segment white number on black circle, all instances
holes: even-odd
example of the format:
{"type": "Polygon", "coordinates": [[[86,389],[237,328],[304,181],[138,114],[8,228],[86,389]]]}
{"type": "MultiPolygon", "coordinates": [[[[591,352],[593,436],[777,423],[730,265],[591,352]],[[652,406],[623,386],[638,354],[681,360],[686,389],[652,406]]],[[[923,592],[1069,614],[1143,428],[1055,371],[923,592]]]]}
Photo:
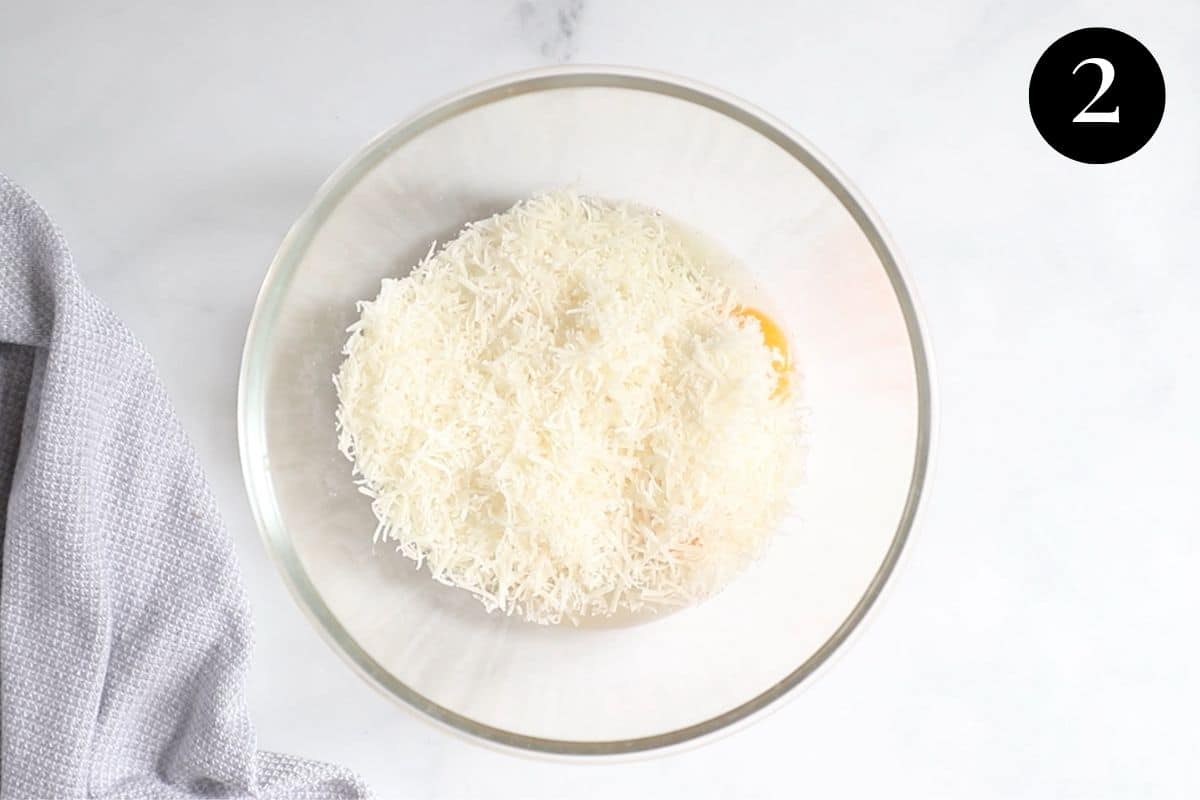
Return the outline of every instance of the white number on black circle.
{"type": "Polygon", "coordinates": [[[1100,69],[1101,75],[1101,80],[1099,88],[1096,94],[1080,113],[1073,118],[1072,123],[1098,123],[1115,124],[1119,123],[1119,106],[1115,107],[1112,111],[1096,112],[1089,110],[1104,94],[1112,85],[1115,75],[1115,68],[1109,60],[1102,58],[1087,58],[1076,65],[1071,74],[1076,74],[1081,67],[1090,64],[1096,65],[1100,69]]]}

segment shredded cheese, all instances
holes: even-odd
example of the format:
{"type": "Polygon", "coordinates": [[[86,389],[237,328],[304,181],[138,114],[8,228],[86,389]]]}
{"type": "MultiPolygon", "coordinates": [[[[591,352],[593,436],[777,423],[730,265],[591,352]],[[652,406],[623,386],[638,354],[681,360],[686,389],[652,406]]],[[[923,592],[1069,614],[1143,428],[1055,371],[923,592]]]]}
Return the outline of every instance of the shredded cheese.
{"type": "Polygon", "coordinates": [[[361,303],[337,374],[339,446],[350,460],[379,522],[374,537],[428,568],[435,580],[471,591],[486,607],[541,623],[687,604],[720,589],[761,552],[785,509],[786,494],[799,475],[798,418],[792,398],[778,396],[783,353],[766,345],[758,318],[738,313],[740,299],[705,267],[702,255],[661,214],[639,207],[555,191],[469,226],[402,279],[385,279],[375,300],[361,303]]]}

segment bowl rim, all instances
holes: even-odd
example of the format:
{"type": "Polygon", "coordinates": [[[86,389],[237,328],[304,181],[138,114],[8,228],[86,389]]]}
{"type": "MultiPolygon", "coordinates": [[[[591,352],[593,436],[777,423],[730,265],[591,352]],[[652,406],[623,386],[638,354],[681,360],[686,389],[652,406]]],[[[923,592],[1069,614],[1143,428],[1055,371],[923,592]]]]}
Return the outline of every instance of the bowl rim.
{"type": "Polygon", "coordinates": [[[875,212],[831,161],[782,121],[733,95],[692,80],[657,71],[620,66],[572,65],[525,70],[478,83],[433,103],[377,135],[344,162],[326,179],[282,240],[263,279],[248,326],[239,378],[237,411],[240,460],[249,503],[264,545],[295,601],[327,642],[361,677],[394,702],[474,742],[494,745],[505,751],[571,757],[622,756],[679,749],[731,732],[777,708],[837,653],[860,626],[892,576],[909,539],[928,480],[933,446],[933,392],[931,356],[917,306],[892,242],[875,212]],[[358,180],[394,151],[418,135],[459,114],[510,97],[549,90],[586,87],[642,90],[694,103],[739,122],[776,144],[814,174],[845,208],[868,239],[887,274],[904,317],[916,379],[918,397],[916,446],[906,501],[887,553],[856,605],[829,638],[797,668],[751,699],[709,719],[667,732],[629,739],[582,741],[529,736],[482,723],[436,703],[403,683],[372,658],[339,622],[309,578],[280,518],[266,457],[263,386],[254,376],[264,374],[266,341],[275,312],[290,283],[297,262],[323,222],[358,180]]]}

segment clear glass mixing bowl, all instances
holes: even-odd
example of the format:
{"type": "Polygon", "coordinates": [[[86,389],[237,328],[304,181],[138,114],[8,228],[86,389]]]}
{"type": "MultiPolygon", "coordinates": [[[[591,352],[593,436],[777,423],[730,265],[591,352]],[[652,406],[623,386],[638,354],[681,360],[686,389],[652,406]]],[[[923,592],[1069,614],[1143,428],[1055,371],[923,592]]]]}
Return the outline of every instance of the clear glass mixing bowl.
{"type": "Polygon", "coordinates": [[[673,746],[741,723],[793,690],[826,661],[858,625],[892,572],[910,529],[924,482],[930,443],[930,391],[927,358],[912,300],[879,223],[830,164],[793,132],[738,100],[684,81],[622,68],[559,68],[505,78],[455,96],[376,138],[333,174],[286,237],[263,284],[246,342],[239,397],[239,433],[246,486],[265,541],[302,608],[350,664],[386,694],[446,725],[498,744],[549,753],[584,755],[620,754],[673,746]],[[389,547],[372,545],[374,518],[335,445],[333,375],[358,300],[375,297],[381,277],[402,275],[436,241],[539,190],[563,187],[653,206],[708,235],[741,260],[780,314],[802,376],[802,401],[808,412],[807,478],[767,555],[720,594],[695,607],[635,625],[541,627],[485,612],[468,594],[437,584],[389,547]]]}

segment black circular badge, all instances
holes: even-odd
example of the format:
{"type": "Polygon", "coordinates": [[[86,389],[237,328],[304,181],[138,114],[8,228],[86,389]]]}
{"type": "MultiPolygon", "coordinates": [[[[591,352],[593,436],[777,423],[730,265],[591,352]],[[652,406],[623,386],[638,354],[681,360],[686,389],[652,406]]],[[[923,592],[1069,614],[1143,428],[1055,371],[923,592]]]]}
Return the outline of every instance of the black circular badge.
{"type": "Polygon", "coordinates": [[[1098,164],[1116,162],[1136,152],[1149,141],[1160,123],[1165,108],[1165,87],[1162,73],[1152,54],[1138,41],[1125,33],[1107,28],[1086,28],[1072,32],[1055,41],[1043,54],[1034,67],[1029,86],[1029,106],[1035,125],[1045,141],[1061,154],[1079,162],[1098,164]]]}

